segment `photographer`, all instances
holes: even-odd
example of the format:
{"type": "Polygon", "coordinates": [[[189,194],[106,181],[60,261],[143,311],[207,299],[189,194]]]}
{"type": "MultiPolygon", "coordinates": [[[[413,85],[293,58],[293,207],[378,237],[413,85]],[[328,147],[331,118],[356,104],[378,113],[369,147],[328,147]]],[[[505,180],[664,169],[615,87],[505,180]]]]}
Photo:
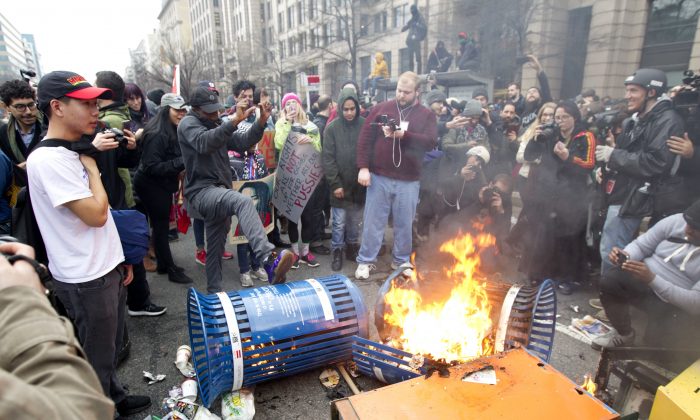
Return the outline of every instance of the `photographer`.
{"type": "MultiPolygon", "coordinates": [[[[53,418],[57,419],[80,418],[111,419],[114,414],[114,403],[100,392],[100,383],[93,369],[85,359],[85,355],[74,334],[72,325],[64,318],[58,316],[44,294],[44,289],[34,268],[30,263],[20,260],[11,264],[4,255],[0,260],[0,359],[0,418],[7,419],[37,418],[53,418]]],[[[0,237],[0,251],[7,256],[23,256],[30,259],[34,259],[34,250],[27,245],[15,242],[6,242],[0,237]]]]}
{"type": "Polygon", "coordinates": [[[592,133],[586,130],[581,120],[581,115],[576,104],[570,101],[564,101],[559,103],[555,111],[556,126],[539,126],[535,132],[535,138],[527,144],[523,158],[529,161],[540,160],[536,182],[531,195],[532,211],[528,212],[529,224],[530,246],[526,247],[521,268],[534,283],[549,278],[558,281],[560,292],[564,294],[572,294],[574,282],[582,281],[585,247],[584,235],[586,226],[587,206],[585,198],[589,191],[588,180],[595,163],[594,157],[595,139],[592,133]]]}
{"type": "MultiPolygon", "coordinates": [[[[510,173],[513,167],[519,144],[517,140],[520,129],[520,120],[516,112],[516,107],[514,103],[510,102],[506,102],[500,114],[500,118],[489,125],[485,127],[487,131],[492,157],[492,162],[487,177],[491,178],[499,173],[510,173]]],[[[482,115],[486,116],[486,112],[482,115]]],[[[490,117],[488,121],[492,121],[490,117]]]]}
{"type": "Polygon", "coordinates": [[[619,346],[632,346],[636,340],[629,309],[631,304],[647,313],[648,319],[644,340],[644,345],[683,348],[698,348],[700,341],[697,325],[700,320],[700,254],[700,201],[696,201],[682,214],[676,214],[663,219],[624,248],[613,247],[608,257],[611,267],[601,279],[600,290],[600,300],[614,330],[610,334],[593,340],[592,347],[598,349],[619,346]]]}

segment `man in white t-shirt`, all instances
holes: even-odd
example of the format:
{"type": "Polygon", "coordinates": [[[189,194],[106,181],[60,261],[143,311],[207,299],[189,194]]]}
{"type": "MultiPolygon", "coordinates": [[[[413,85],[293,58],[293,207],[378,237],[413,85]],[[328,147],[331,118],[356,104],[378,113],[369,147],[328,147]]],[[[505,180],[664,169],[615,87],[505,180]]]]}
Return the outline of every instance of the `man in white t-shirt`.
{"type": "MultiPolygon", "coordinates": [[[[124,257],[117,229],[109,211],[108,200],[95,160],[91,157],[74,152],[71,145],[79,140],[81,136],[94,134],[98,120],[97,98],[111,98],[111,90],[92,87],[83,77],[72,72],[59,71],[46,74],[39,82],[38,108],[50,119],[47,134],[27,160],[29,188],[33,210],[46,247],[57,296],[76,326],[79,338],[89,361],[95,370],[105,393],[112,398],[120,415],[130,415],[148,408],[151,399],[144,396],[127,396],[116,376],[116,352],[120,347],[123,333],[126,293],[125,287],[133,278],[132,267],[123,263],[124,257]]],[[[116,141],[113,134],[98,133],[103,141],[116,141]]]]}

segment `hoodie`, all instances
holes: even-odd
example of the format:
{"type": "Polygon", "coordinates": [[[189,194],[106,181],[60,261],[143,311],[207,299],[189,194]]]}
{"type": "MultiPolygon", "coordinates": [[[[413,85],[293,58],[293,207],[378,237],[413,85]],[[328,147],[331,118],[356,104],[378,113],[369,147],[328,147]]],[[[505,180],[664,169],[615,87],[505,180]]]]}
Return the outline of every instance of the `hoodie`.
{"type": "Polygon", "coordinates": [[[692,315],[700,315],[700,257],[699,246],[685,242],[685,232],[686,222],[680,213],[663,219],[627,246],[625,250],[630,256],[630,260],[639,261],[644,261],[650,270],[655,274],[655,278],[649,285],[656,295],[663,301],[683,310],[692,315]]]}
{"type": "Polygon", "coordinates": [[[364,203],[366,189],[357,182],[359,171],[356,164],[357,146],[359,136],[365,119],[360,116],[359,101],[354,90],[346,88],[342,90],[338,99],[338,108],[341,115],[328,125],[324,134],[324,145],[322,155],[322,163],[326,179],[331,190],[330,203],[332,207],[341,208],[348,207],[350,203],[360,204],[364,203]],[[342,115],[342,108],[347,100],[352,100],[355,104],[357,112],[353,121],[347,121],[342,115]],[[338,199],[331,193],[340,187],[344,189],[344,199],[338,199]]]}
{"type": "Polygon", "coordinates": [[[382,77],[383,78],[389,78],[389,73],[387,65],[384,59],[384,54],[378,51],[375,55],[375,65],[370,75],[370,78],[382,77]]]}

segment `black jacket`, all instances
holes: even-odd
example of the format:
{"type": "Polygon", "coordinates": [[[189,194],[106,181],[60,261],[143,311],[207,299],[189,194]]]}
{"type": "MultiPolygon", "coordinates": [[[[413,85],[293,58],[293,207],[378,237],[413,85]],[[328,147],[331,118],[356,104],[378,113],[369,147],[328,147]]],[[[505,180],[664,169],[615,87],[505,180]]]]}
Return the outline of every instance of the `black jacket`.
{"type": "Polygon", "coordinates": [[[185,168],[178,140],[176,134],[173,138],[165,132],[160,132],[156,133],[147,133],[142,140],[142,144],[141,161],[135,176],[135,183],[147,183],[161,188],[172,194],[178,190],[178,176],[185,168]]]}
{"type": "Polygon", "coordinates": [[[39,120],[36,121],[33,137],[28,147],[26,147],[19,132],[15,127],[11,127],[7,124],[0,125],[0,150],[8,156],[14,165],[26,160],[26,159],[31,152],[41,140],[43,135],[44,129],[39,120]],[[14,129],[18,147],[23,156],[21,160],[13,153],[9,143],[9,138],[8,129],[14,129]]]}
{"type": "Polygon", "coordinates": [[[680,115],[675,110],[671,101],[667,99],[661,99],[649,112],[637,120],[629,119],[624,123],[624,132],[618,139],[607,166],[612,171],[606,179],[614,181],[614,187],[609,199],[608,204],[622,204],[630,191],[639,187],[647,181],[656,187],[673,182],[671,174],[671,170],[676,159],[681,157],[672,153],[665,142],[672,136],[683,136],[684,124],[680,115]]]}

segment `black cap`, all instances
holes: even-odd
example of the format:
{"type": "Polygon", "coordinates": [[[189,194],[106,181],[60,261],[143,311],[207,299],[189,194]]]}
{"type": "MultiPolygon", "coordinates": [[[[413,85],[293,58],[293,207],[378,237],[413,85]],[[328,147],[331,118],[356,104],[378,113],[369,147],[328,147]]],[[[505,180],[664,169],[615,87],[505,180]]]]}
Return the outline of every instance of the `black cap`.
{"type": "Polygon", "coordinates": [[[700,230],[700,200],[693,203],[684,213],[683,215],[686,222],[691,228],[700,230]]]}
{"type": "Polygon", "coordinates": [[[217,94],[209,90],[207,87],[199,86],[194,91],[190,98],[189,105],[202,109],[204,112],[209,113],[217,112],[221,109],[221,105],[219,102],[219,98],[217,94]]]}
{"type": "Polygon", "coordinates": [[[54,71],[43,76],[38,85],[38,106],[41,111],[45,111],[51,100],[66,97],[85,100],[98,99],[112,99],[112,92],[110,89],[94,87],[81,76],[75,73],[67,71],[54,71]]]}

